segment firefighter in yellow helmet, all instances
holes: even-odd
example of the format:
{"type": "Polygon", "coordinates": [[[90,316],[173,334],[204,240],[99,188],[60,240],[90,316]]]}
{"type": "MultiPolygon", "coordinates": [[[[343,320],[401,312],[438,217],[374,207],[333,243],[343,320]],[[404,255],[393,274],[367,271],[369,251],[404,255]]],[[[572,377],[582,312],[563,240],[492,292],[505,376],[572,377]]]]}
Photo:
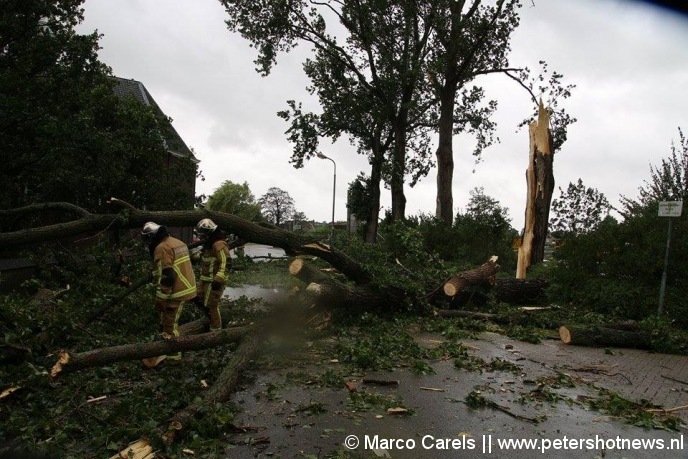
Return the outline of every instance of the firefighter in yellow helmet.
{"type": "MultiPolygon", "coordinates": [[[[179,336],[178,321],[185,302],[192,300],[197,294],[196,283],[189,255],[188,247],[181,241],[169,235],[166,228],[153,222],[149,222],[144,225],[141,235],[143,240],[148,246],[154,264],[153,277],[156,286],[155,303],[155,308],[160,314],[162,338],[167,339],[179,336]]],[[[166,356],[166,359],[181,360],[181,353],[166,356]]]]}
{"type": "Polygon", "coordinates": [[[211,331],[222,328],[222,321],[219,308],[219,304],[224,290],[230,264],[230,255],[225,233],[208,217],[199,221],[196,227],[196,232],[203,244],[201,273],[196,302],[199,306],[204,307],[209,318],[211,331]]]}

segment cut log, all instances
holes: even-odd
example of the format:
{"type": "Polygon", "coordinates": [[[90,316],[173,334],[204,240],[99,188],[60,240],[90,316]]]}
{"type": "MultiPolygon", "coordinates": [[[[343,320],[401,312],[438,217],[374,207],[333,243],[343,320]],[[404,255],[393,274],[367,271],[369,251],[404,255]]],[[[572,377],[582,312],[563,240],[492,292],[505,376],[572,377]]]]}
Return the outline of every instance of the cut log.
{"type": "Polygon", "coordinates": [[[551,133],[549,127],[549,112],[540,101],[538,108],[538,119],[529,124],[530,151],[528,167],[526,171],[527,193],[525,213],[525,224],[522,238],[519,245],[516,278],[525,279],[528,268],[532,265],[541,262],[544,257],[544,250],[548,227],[550,205],[554,188],[553,159],[554,153],[551,133]]]}
{"type": "Polygon", "coordinates": [[[651,349],[651,341],[648,335],[639,331],[632,331],[613,328],[606,326],[586,326],[564,325],[559,328],[559,335],[563,343],[574,345],[600,347],[615,347],[645,349],[651,349]]]}
{"type": "Polygon", "coordinates": [[[332,280],[331,277],[310,265],[302,258],[295,258],[290,262],[288,270],[290,274],[296,277],[306,284],[317,283],[324,283],[332,280]]]}
{"type": "Polygon", "coordinates": [[[55,378],[61,374],[96,366],[103,366],[120,361],[141,359],[179,352],[206,349],[238,341],[243,336],[254,329],[250,326],[225,329],[218,331],[189,336],[181,336],[167,340],[144,343],[136,343],[96,349],[80,353],[73,353],[63,350],[59,352],[57,361],[51,369],[51,376],[55,378]]]}
{"type": "Polygon", "coordinates": [[[446,295],[452,297],[456,295],[468,286],[474,285],[485,284],[494,285],[495,281],[495,276],[500,266],[496,263],[498,256],[492,256],[487,262],[476,268],[458,273],[444,283],[443,290],[446,295]]]}

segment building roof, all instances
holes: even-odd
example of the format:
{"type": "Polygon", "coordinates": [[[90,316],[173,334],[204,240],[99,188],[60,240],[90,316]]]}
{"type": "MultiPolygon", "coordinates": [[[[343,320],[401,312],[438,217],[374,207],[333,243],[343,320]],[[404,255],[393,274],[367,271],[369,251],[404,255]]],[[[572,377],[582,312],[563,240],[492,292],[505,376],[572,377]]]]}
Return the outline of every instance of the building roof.
{"type": "MultiPolygon", "coordinates": [[[[111,77],[115,84],[112,91],[121,99],[132,98],[145,105],[150,107],[160,116],[167,120],[168,118],[158,105],[142,83],[133,79],[126,79],[118,77],[111,77]]],[[[162,129],[163,130],[165,146],[170,154],[179,157],[188,158],[197,163],[197,159],[170,122],[166,122],[162,129]]]]}

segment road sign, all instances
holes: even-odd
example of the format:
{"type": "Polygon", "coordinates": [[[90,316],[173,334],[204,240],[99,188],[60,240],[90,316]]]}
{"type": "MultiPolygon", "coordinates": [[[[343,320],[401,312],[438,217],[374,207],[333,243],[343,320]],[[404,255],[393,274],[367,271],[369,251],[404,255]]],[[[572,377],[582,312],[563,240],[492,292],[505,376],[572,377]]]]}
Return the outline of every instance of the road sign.
{"type": "Polygon", "coordinates": [[[658,216],[663,217],[680,217],[682,212],[682,201],[659,201],[659,207],[658,216]]]}

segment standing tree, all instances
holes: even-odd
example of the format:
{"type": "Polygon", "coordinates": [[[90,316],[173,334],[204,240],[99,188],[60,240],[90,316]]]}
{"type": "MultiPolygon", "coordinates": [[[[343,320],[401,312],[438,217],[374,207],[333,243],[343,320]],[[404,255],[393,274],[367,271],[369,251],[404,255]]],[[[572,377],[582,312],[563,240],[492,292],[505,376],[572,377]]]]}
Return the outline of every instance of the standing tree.
{"type": "Polygon", "coordinates": [[[269,222],[277,226],[289,219],[295,213],[294,202],[288,192],[276,187],[272,187],[259,199],[259,203],[262,209],[263,215],[269,222]]]}
{"type": "Polygon", "coordinates": [[[343,133],[350,134],[359,146],[372,151],[371,159],[373,180],[383,173],[380,163],[386,148],[392,148],[387,170],[392,194],[392,217],[396,220],[404,218],[406,201],[404,193],[405,174],[411,173],[415,180],[429,171],[427,136],[417,129],[409,136],[410,126],[421,126],[423,116],[432,105],[427,100],[423,65],[430,49],[429,42],[436,10],[434,3],[405,0],[400,2],[367,0],[351,2],[332,1],[314,2],[303,0],[286,3],[280,0],[270,0],[258,3],[246,0],[221,0],[230,16],[227,22],[231,30],[238,31],[259,49],[258,70],[264,74],[269,73],[278,52],[290,50],[300,42],[310,43],[315,48],[315,57],[304,64],[312,83],[311,89],[318,92],[324,111],[322,117],[294,112],[285,114],[285,118],[293,118],[292,127],[304,131],[301,145],[308,147],[308,155],[315,154],[313,139],[320,135],[336,138],[343,133]],[[343,30],[344,43],[340,43],[327,26],[326,17],[335,17],[342,29],[336,30],[339,36],[343,30]],[[364,108],[353,116],[339,118],[335,107],[347,106],[364,108]],[[359,137],[361,123],[368,123],[363,133],[359,137]],[[416,156],[408,159],[407,150],[413,151],[416,156]]]}
{"type": "Polygon", "coordinates": [[[519,23],[518,11],[520,0],[499,0],[493,5],[481,4],[480,0],[467,1],[444,0],[436,2],[440,11],[436,18],[432,49],[428,73],[438,106],[439,116],[437,127],[438,132],[437,163],[437,188],[436,217],[448,225],[452,225],[453,211],[452,182],[454,165],[453,158],[453,136],[464,131],[476,135],[477,143],[473,155],[479,157],[482,151],[494,142],[494,123],[489,120],[496,107],[496,101],[491,101],[482,108],[479,104],[483,97],[483,90],[479,87],[467,88],[477,75],[514,70],[507,68],[511,34],[519,23]]]}
{"type": "Polygon", "coordinates": [[[254,221],[259,220],[261,216],[261,207],[250,190],[247,182],[240,184],[227,180],[221,186],[217,188],[209,198],[207,204],[207,208],[211,210],[234,214],[247,220],[254,221]]]}
{"type": "MultiPolygon", "coordinates": [[[[98,33],[78,34],[74,28],[83,20],[82,0],[15,0],[4,2],[0,12],[0,133],[0,149],[7,158],[0,173],[0,179],[5,185],[0,192],[0,207],[6,208],[44,201],[69,201],[91,210],[105,210],[105,200],[112,195],[122,196],[135,205],[152,209],[177,205],[189,206],[193,199],[180,185],[179,176],[193,176],[193,171],[178,172],[166,165],[167,152],[162,141],[162,122],[150,108],[131,100],[120,100],[115,96],[109,68],[98,59],[98,33]]],[[[196,168],[193,163],[178,166],[196,168]]]]}
{"type": "Polygon", "coordinates": [[[671,153],[667,158],[662,158],[660,166],[650,166],[650,180],[645,182],[639,189],[639,198],[634,200],[626,197],[622,197],[623,213],[625,217],[635,214],[642,209],[661,200],[679,200],[688,201],[688,140],[679,126],[678,130],[679,138],[678,146],[672,140],[671,153]]]}
{"type": "Polygon", "coordinates": [[[604,194],[593,188],[585,187],[580,177],[576,184],[570,182],[565,193],[559,186],[560,198],[552,202],[552,208],[553,216],[550,222],[551,228],[555,231],[576,235],[588,232],[594,231],[609,213],[611,207],[604,194]]]}

